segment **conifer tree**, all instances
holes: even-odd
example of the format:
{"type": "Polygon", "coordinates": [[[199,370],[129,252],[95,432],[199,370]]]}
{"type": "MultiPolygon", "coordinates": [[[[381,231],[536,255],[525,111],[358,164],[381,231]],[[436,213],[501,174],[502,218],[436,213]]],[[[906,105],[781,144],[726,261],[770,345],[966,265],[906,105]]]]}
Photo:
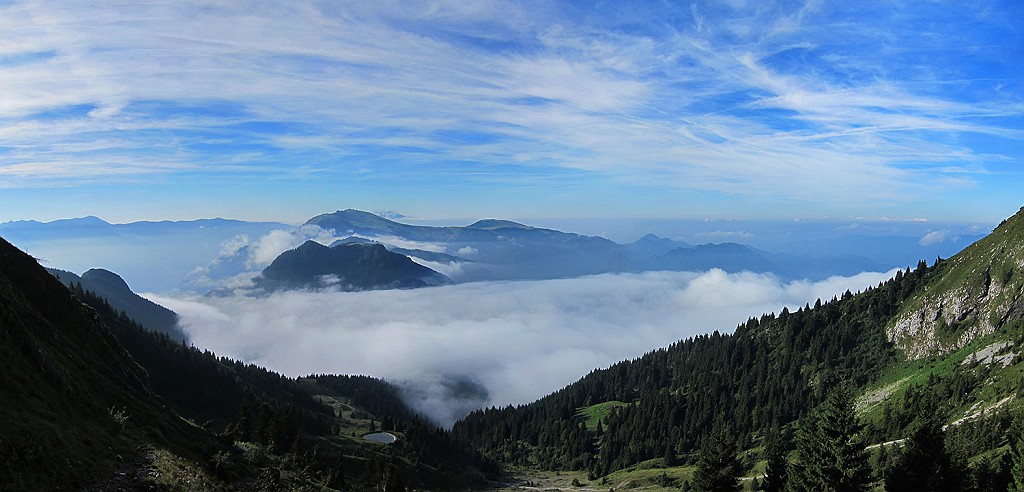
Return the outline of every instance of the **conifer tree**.
{"type": "Polygon", "coordinates": [[[781,437],[777,428],[773,427],[769,432],[765,440],[765,457],[767,461],[765,473],[764,477],[760,485],[761,490],[768,492],[781,492],[785,489],[787,470],[787,462],[784,448],[781,437]]]}
{"type": "Polygon", "coordinates": [[[252,434],[252,430],[251,413],[247,404],[243,401],[240,407],[239,412],[233,424],[229,427],[228,432],[236,441],[250,441],[252,434]]]}
{"type": "Polygon", "coordinates": [[[966,467],[966,463],[957,464],[946,449],[945,442],[945,434],[938,419],[932,416],[916,422],[910,435],[904,443],[902,450],[897,452],[892,465],[885,470],[885,483],[887,490],[912,491],[957,491],[963,488],[964,477],[962,472],[966,467]]]}
{"type": "Polygon", "coordinates": [[[1024,492],[1024,415],[1017,415],[1012,424],[1010,435],[1011,481],[1008,488],[1009,492],[1024,492]]]}
{"type": "Polygon", "coordinates": [[[718,418],[700,451],[696,470],[693,476],[693,486],[694,490],[706,492],[732,492],[740,490],[739,476],[742,470],[740,461],[737,455],[737,446],[736,439],[731,430],[722,418],[718,418]]]}
{"type": "Polygon", "coordinates": [[[787,484],[791,490],[825,492],[857,492],[869,490],[871,483],[869,457],[860,438],[862,427],[855,415],[852,396],[846,386],[840,385],[830,391],[824,403],[814,412],[803,419],[797,443],[797,460],[791,468],[787,484]]]}

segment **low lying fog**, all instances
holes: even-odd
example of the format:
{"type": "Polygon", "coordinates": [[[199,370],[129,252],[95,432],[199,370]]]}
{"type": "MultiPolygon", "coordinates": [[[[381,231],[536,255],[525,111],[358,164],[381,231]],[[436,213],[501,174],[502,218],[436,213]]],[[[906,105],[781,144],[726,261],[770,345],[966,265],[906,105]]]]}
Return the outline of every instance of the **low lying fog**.
{"type": "Polygon", "coordinates": [[[879,283],[896,273],[864,273],[851,277],[835,277],[819,282],[780,283],[774,276],[746,273],[732,274],[716,270],[704,273],[656,272],[637,274],[610,274],[563,280],[470,283],[413,290],[358,292],[285,292],[266,297],[204,297],[176,298],[154,295],[146,296],[178,312],[194,345],[294,376],[316,373],[366,374],[402,384],[410,403],[446,427],[476,407],[528,403],[574,381],[591,371],[691,336],[717,330],[728,333],[749,317],[828,299],[849,289],[854,292],[879,283]]]}

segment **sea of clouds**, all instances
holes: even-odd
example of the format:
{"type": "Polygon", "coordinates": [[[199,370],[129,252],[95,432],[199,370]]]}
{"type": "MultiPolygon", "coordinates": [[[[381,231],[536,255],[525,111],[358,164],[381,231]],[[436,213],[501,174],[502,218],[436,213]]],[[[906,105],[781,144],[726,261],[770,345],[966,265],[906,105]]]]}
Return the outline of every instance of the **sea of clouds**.
{"type": "Polygon", "coordinates": [[[652,272],[637,274],[607,274],[571,279],[507,282],[477,282],[421,289],[359,292],[307,291],[280,292],[266,297],[173,297],[149,294],[150,298],[178,312],[194,344],[222,355],[258,364],[294,377],[317,373],[362,374],[388,379],[404,387],[408,402],[446,427],[476,407],[527,403],[575,381],[592,370],[635,357],[678,340],[716,330],[729,332],[750,317],[829,299],[847,290],[859,291],[891,277],[896,271],[830,278],[819,282],[781,282],[772,275],[746,273],[730,274],[713,269],[707,272],[652,272]]]}

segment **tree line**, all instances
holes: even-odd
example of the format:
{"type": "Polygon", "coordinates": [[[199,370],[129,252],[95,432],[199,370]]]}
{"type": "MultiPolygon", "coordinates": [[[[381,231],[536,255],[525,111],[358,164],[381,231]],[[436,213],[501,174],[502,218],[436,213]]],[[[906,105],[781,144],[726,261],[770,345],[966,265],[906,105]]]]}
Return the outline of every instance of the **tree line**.
{"type": "Polygon", "coordinates": [[[898,352],[888,340],[884,328],[905,300],[934,275],[940,261],[929,267],[925,261],[858,295],[849,292],[824,302],[749,319],[731,334],[712,333],[683,340],[635,359],[594,371],[573,384],[535,402],[525,405],[475,411],[455,425],[452,433],[500,461],[549,469],[586,469],[595,478],[645,460],[662,457],[669,464],[692,462],[701,440],[719,415],[729,423],[739,442],[745,448],[774,428],[781,428],[804,417],[808,410],[824,401],[827,390],[842,380],[859,387],[874,379],[897,360],[898,352]],[[580,409],[611,400],[625,402],[603,420],[599,429],[588,429],[574,416],[580,409]]]}
{"type": "MultiPolygon", "coordinates": [[[[873,451],[866,446],[864,426],[857,418],[849,388],[842,384],[832,390],[820,406],[799,421],[794,451],[788,451],[776,431],[772,431],[766,440],[763,456],[767,463],[765,473],[753,489],[769,492],[859,492],[883,488],[888,491],[973,492],[1024,492],[1024,416],[1018,415],[1012,419],[1012,427],[1005,431],[1003,446],[996,448],[991,459],[969,464],[966,455],[958,451],[944,428],[942,419],[935,414],[918,414],[905,439],[878,447],[873,451]]],[[[740,478],[746,474],[739,460],[735,435],[725,421],[719,419],[700,448],[691,489],[698,491],[737,491],[742,489],[740,478]]],[[[1002,421],[1004,415],[992,420],[1002,421]]]]}
{"type": "MultiPolygon", "coordinates": [[[[365,376],[329,375],[311,375],[303,381],[287,377],[259,366],[216,355],[145,327],[115,308],[107,300],[73,282],[68,287],[76,297],[94,310],[119,343],[147,373],[149,390],[160,397],[180,415],[220,436],[224,444],[213,466],[227,478],[238,479],[239,470],[249,465],[235,454],[233,442],[256,444],[274,459],[263,464],[273,468],[284,466],[321,477],[323,484],[338,490],[369,490],[383,484],[395,491],[424,486],[442,487],[448,482],[465,484],[497,470],[494,463],[463,442],[455,440],[450,433],[416,414],[399,397],[398,389],[385,381],[365,376]],[[325,438],[338,436],[334,409],[315,398],[308,383],[314,383],[345,399],[390,430],[401,433],[403,439],[384,448],[375,445],[332,447],[325,438]],[[476,470],[480,476],[467,475],[466,470],[476,470]]],[[[271,486],[284,486],[276,481],[271,486]]]]}

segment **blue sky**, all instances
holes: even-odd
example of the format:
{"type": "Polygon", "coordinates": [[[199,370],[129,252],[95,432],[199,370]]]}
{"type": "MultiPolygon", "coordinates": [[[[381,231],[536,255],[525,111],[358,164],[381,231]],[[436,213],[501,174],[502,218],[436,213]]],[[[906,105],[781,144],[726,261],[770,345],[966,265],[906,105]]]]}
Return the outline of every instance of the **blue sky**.
{"type": "Polygon", "coordinates": [[[1013,214],[1022,203],[1024,144],[1024,2],[995,2],[551,2],[458,1],[172,2],[0,2],[0,221],[96,215],[113,222],[210,217],[296,222],[335,209],[396,210],[412,217],[743,218],[899,217],[992,222],[1013,214]]]}

